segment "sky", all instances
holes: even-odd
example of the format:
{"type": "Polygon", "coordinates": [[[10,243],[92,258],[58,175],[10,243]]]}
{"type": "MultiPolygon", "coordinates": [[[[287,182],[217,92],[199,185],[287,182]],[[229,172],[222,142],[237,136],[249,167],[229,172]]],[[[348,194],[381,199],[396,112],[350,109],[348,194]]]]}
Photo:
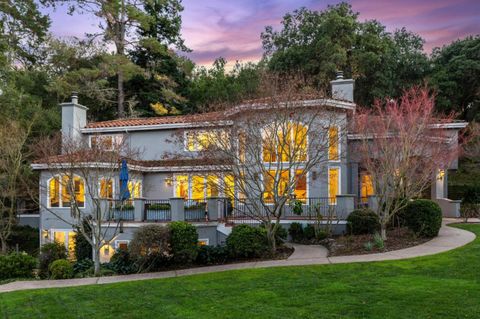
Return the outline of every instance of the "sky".
{"type": "MultiPolygon", "coordinates": [[[[186,45],[194,51],[186,55],[199,65],[210,66],[217,57],[224,57],[231,65],[237,60],[241,62],[258,61],[262,55],[260,35],[268,24],[279,30],[283,15],[303,6],[315,10],[325,9],[329,4],[335,4],[340,1],[306,0],[183,0],[184,7],[182,32],[186,45]]],[[[353,10],[360,13],[360,21],[376,19],[386,26],[389,32],[404,27],[422,36],[426,41],[424,48],[427,53],[431,53],[432,48],[448,44],[456,39],[480,33],[480,0],[351,0],[353,10]]],[[[86,15],[69,16],[64,8],[59,8],[54,12],[48,11],[52,21],[51,32],[58,37],[81,37],[87,32],[94,33],[97,29],[98,21],[86,15]]]]}

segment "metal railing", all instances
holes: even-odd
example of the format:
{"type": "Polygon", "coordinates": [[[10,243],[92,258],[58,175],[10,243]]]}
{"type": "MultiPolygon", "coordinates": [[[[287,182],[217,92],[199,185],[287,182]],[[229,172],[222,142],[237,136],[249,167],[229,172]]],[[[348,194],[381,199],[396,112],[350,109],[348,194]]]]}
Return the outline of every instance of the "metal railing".
{"type": "Polygon", "coordinates": [[[184,208],[185,220],[188,221],[204,221],[208,220],[207,204],[205,200],[203,199],[185,199],[184,202],[184,208]]]}
{"type": "Polygon", "coordinates": [[[162,222],[171,221],[172,217],[170,200],[166,199],[148,199],[144,201],[144,221],[151,221],[162,222]]]}
{"type": "Polygon", "coordinates": [[[111,220],[128,220],[126,221],[134,220],[134,209],[133,202],[129,200],[123,201],[125,200],[109,200],[109,210],[108,219],[111,220]]]}

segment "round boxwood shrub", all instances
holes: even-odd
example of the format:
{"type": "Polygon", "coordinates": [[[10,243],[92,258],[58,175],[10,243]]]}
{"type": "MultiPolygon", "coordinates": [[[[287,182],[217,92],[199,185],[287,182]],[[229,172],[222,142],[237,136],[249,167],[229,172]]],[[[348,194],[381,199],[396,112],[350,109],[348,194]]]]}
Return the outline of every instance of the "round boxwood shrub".
{"type": "Polygon", "coordinates": [[[299,242],[303,240],[304,238],[304,233],[302,224],[301,224],[297,222],[293,222],[290,226],[288,232],[289,233],[291,237],[293,242],[299,242]]]}
{"type": "Polygon", "coordinates": [[[315,229],[313,225],[309,224],[307,224],[304,229],[303,231],[304,235],[304,238],[307,240],[311,240],[315,239],[315,229]]]}
{"type": "Polygon", "coordinates": [[[198,234],[194,226],[186,222],[177,221],[169,224],[170,234],[170,244],[171,252],[173,256],[173,262],[179,264],[185,265],[186,264],[190,264],[195,261],[198,251],[198,234]]]}
{"type": "Polygon", "coordinates": [[[370,209],[358,209],[351,212],[347,219],[347,232],[354,235],[367,234],[372,234],[380,228],[380,224],[378,215],[370,209]]]}
{"type": "Polygon", "coordinates": [[[54,261],[60,259],[66,259],[66,250],[64,245],[60,243],[56,242],[51,242],[53,243],[48,243],[43,245],[40,250],[39,263],[39,275],[44,278],[49,277],[50,273],[49,272],[49,265],[54,261]]]}
{"type": "Polygon", "coordinates": [[[430,200],[422,199],[416,200],[408,203],[405,209],[406,226],[419,236],[428,237],[428,238],[437,236],[441,226],[442,220],[442,212],[440,206],[436,203],[430,200]]]}
{"type": "Polygon", "coordinates": [[[74,271],[73,266],[68,260],[64,259],[54,260],[49,266],[50,276],[51,279],[68,279],[73,278],[74,274],[74,271]]]}
{"type": "Polygon", "coordinates": [[[233,258],[254,258],[263,256],[268,250],[268,246],[265,228],[254,227],[244,224],[233,227],[232,231],[226,241],[228,251],[233,258]]]}
{"type": "Polygon", "coordinates": [[[33,277],[33,270],[37,264],[37,259],[24,253],[10,253],[12,254],[2,256],[0,254],[0,280],[14,278],[29,278],[33,277]]]}

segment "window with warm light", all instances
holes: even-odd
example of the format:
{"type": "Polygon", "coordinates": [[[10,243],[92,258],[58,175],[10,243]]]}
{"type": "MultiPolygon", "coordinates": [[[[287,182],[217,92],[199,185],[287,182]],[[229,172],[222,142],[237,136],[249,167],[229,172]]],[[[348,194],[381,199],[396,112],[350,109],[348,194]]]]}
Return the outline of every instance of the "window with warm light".
{"type": "Polygon", "coordinates": [[[280,196],[287,196],[286,191],[291,182],[296,182],[293,192],[295,199],[306,200],[307,196],[307,185],[306,176],[301,170],[297,170],[294,177],[293,175],[293,171],[285,170],[278,172],[273,170],[264,176],[264,198],[266,202],[272,202],[274,199],[274,190],[276,185],[277,195],[280,196]]]}
{"type": "Polygon", "coordinates": [[[207,190],[206,188],[207,193],[207,197],[218,197],[219,193],[219,181],[217,176],[213,175],[209,175],[208,177],[207,175],[207,190]]]}
{"type": "Polygon", "coordinates": [[[175,178],[175,197],[177,197],[187,199],[189,195],[188,192],[189,183],[189,179],[188,175],[176,175],[175,178]]]}
{"type": "Polygon", "coordinates": [[[185,149],[189,151],[201,151],[207,148],[211,145],[221,147],[228,147],[228,134],[223,130],[212,130],[210,131],[191,131],[185,133],[185,149]]]}
{"type": "Polygon", "coordinates": [[[336,197],[339,193],[340,189],[339,187],[340,173],[340,169],[338,168],[329,168],[328,171],[328,192],[329,200],[331,204],[336,204],[336,197]]]}
{"type": "Polygon", "coordinates": [[[102,178],[101,180],[100,178],[100,183],[99,194],[100,198],[113,199],[114,192],[113,187],[113,180],[110,178],[102,178]]]}
{"type": "Polygon", "coordinates": [[[128,184],[128,188],[130,195],[130,199],[139,198],[142,196],[142,191],[141,182],[137,181],[129,181],[128,184]]]}
{"type": "Polygon", "coordinates": [[[195,200],[205,199],[205,178],[202,176],[194,175],[191,177],[192,181],[191,194],[192,194],[191,198],[195,200]]]}
{"type": "Polygon", "coordinates": [[[49,207],[55,208],[56,207],[70,207],[72,202],[78,207],[83,208],[85,204],[85,192],[84,183],[83,179],[78,176],[73,176],[73,180],[70,179],[70,176],[64,175],[60,177],[58,176],[52,177],[48,182],[49,207]]]}
{"type": "Polygon", "coordinates": [[[67,251],[69,260],[70,259],[74,259],[75,257],[75,236],[77,236],[76,232],[70,231],[58,230],[54,230],[53,233],[53,240],[56,242],[61,244],[65,246],[65,250],[67,251]]]}
{"type": "Polygon", "coordinates": [[[361,202],[363,203],[367,203],[368,201],[368,196],[374,195],[374,190],[372,176],[369,174],[364,174],[362,175],[361,176],[361,202]]]}
{"type": "Polygon", "coordinates": [[[90,136],[90,147],[93,148],[98,148],[104,150],[110,151],[113,150],[119,146],[123,143],[123,136],[121,135],[93,135],[95,136],[90,136]]]}
{"type": "Polygon", "coordinates": [[[299,162],[306,161],[307,157],[307,139],[308,131],[305,126],[297,123],[288,123],[287,127],[283,127],[274,132],[274,129],[268,127],[263,130],[263,159],[265,163],[277,162],[279,156],[282,163],[283,162],[299,162]]]}
{"type": "Polygon", "coordinates": [[[338,161],[339,159],[339,132],[338,127],[334,126],[329,128],[328,141],[329,141],[328,150],[328,156],[329,160],[334,161],[338,161]]]}
{"type": "Polygon", "coordinates": [[[202,200],[211,197],[225,196],[233,198],[234,184],[233,176],[220,174],[222,175],[178,175],[174,176],[175,183],[174,190],[174,196],[186,199],[202,200]]]}

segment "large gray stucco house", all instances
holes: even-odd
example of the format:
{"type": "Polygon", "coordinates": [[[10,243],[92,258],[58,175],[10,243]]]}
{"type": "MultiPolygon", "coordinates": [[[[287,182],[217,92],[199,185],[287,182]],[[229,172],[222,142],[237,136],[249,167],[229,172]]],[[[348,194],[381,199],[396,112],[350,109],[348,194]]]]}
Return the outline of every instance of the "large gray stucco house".
{"type": "MultiPolygon", "coordinates": [[[[220,193],[213,194],[208,188],[208,184],[201,173],[207,170],[216,169],[210,164],[193,160],[175,161],[161,160],[166,153],[192,151],[188,145],[180,145],[169,142],[173,134],[180,130],[194,130],[205,129],[206,123],[215,122],[219,125],[229,125],[228,121],[223,121],[217,112],[192,115],[149,118],[137,118],[87,123],[87,107],[79,104],[76,96],[72,96],[71,102],[61,104],[62,112],[62,133],[64,137],[87,140],[90,144],[98,143],[100,137],[108,145],[112,145],[121,140],[130,145],[143,149],[141,162],[129,165],[133,206],[130,212],[122,212],[121,232],[106,245],[102,255],[103,261],[108,261],[115,249],[128,244],[136,228],[149,223],[167,223],[173,220],[185,220],[194,224],[197,228],[201,244],[217,245],[224,242],[231,229],[232,221],[225,218],[225,204],[217,199],[226,196],[220,193]],[[148,209],[152,204],[169,204],[167,208],[148,209]],[[206,186],[200,192],[192,186],[193,184],[206,186]]],[[[336,205],[341,208],[337,213],[345,216],[358,205],[367,204],[373,192],[368,176],[349,155],[349,145],[355,142],[356,136],[345,134],[338,146],[346,155],[333,160],[317,170],[327,172],[316,177],[307,176],[303,190],[305,198],[337,198],[335,203],[324,202],[327,205],[336,205]]],[[[40,230],[41,244],[54,240],[64,243],[67,249],[73,249],[73,231],[71,225],[58,217],[60,214],[65,220],[69,220],[70,208],[63,204],[61,190],[50,185],[54,173],[45,165],[39,162],[31,166],[40,172],[40,230]]],[[[327,107],[343,120],[348,122],[348,117],[356,108],[353,98],[354,81],[340,77],[332,82],[332,98],[302,101],[319,108],[327,107]]],[[[431,195],[441,206],[446,216],[458,215],[459,203],[447,199],[447,171],[442,170],[437,178],[432,182],[431,195]]],[[[465,123],[450,123],[446,127],[454,138],[458,134],[458,130],[465,127],[465,123]]],[[[310,222],[308,218],[296,217],[292,215],[284,219],[282,223],[287,224],[293,221],[310,222]]],[[[119,183],[118,179],[109,186],[113,198],[118,197],[119,183]]],[[[91,200],[85,197],[84,204],[87,209],[91,200]]],[[[450,169],[456,169],[457,164],[453,163],[450,169]]]]}

